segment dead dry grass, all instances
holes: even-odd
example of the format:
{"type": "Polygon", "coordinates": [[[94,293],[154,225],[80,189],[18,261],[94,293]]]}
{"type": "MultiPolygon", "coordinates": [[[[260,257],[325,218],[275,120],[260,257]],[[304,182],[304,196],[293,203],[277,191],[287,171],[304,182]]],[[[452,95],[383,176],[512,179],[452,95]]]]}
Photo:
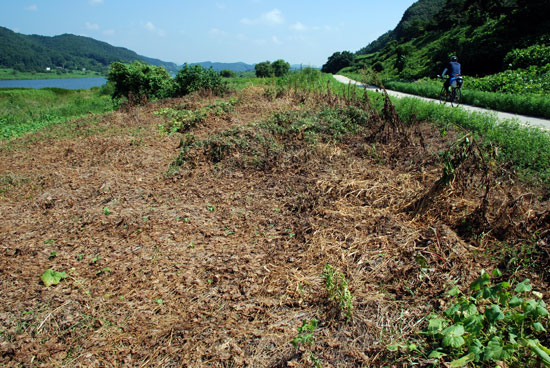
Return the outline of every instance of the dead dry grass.
{"type": "MultiPolygon", "coordinates": [[[[330,367],[402,366],[401,358],[384,349],[392,340],[412,338],[427,314],[444,306],[443,292],[453,283],[466,286],[483,268],[502,267],[506,277],[529,276],[548,301],[548,278],[543,257],[538,265],[514,269],[505,255],[496,253],[503,241],[512,246],[530,240],[530,234],[539,230],[537,249],[548,256],[548,199],[532,188],[520,187],[466,163],[450,184],[430,197],[421,211],[406,211],[407,207],[427,193],[442,175],[436,153],[448,147],[458,135],[452,132],[445,141],[427,122],[405,128],[389,109],[390,127],[383,127],[379,117],[372,115],[373,129],[367,134],[311,146],[297,138],[292,151],[285,152],[267,168],[243,168],[208,161],[198,149],[194,167],[182,167],[177,175],[166,174],[178,153],[180,136],[159,134],[160,118],[152,113],[162,107],[199,108],[215,101],[214,97],[193,96],[114,112],[92,122],[77,120],[68,133],[40,132],[11,142],[0,149],[0,280],[3,300],[0,309],[0,364],[6,366],[47,367],[270,367],[311,366],[310,351],[330,367]],[[353,317],[348,324],[333,301],[329,300],[322,275],[326,263],[346,276],[353,299],[353,317]],[[313,345],[296,349],[290,344],[303,322],[314,318],[320,320],[313,345]],[[58,286],[45,288],[39,276],[49,268],[70,274],[58,286]],[[457,234],[466,220],[484,237],[465,232],[457,234]]],[[[289,95],[268,99],[261,88],[250,88],[232,97],[239,99],[232,113],[211,117],[191,131],[196,139],[265,119],[276,112],[320,107],[323,103],[289,95]]]]}

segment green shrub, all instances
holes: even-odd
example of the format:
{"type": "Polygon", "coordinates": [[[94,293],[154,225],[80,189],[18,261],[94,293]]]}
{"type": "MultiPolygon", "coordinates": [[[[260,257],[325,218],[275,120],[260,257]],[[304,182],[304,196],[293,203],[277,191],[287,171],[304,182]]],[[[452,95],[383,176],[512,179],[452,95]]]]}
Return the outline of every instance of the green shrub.
{"type": "Polygon", "coordinates": [[[527,48],[519,49],[515,49],[511,51],[506,55],[504,59],[504,63],[512,69],[524,68],[528,68],[532,66],[545,66],[550,64],[550,46],[543,45],[539,44],[535,44],[527,48]]]}
{"type": "Polygon", "coordinates": [[[227,78],[235,78],[237,74],[232,70],[226,69],[224,69],[219,72],[222,77],[227,78]]]}
{"type": "Polygon", "coordinates": [[[212,68],[206,69],[199,65],[190,66],[187,63],[177,74],[174,81],[174,87],[173,96],[183,96],[189,94],[189,93],[203,90],[208,91],[216,95],[223,95],[227,90],[227,85],[223,80],[220,74],[216,73],[212,68]]]}
{"type": "Polygon", "coordinates": [[[171,77],[164,67],[156,66],[152,66],[136,60],[133,64],[125,64],[118,62],[111,63],[108,75],[108,81],[114,85],[114,90],[112,94],[112,99],[119,99],[123,97],[134,102],[139,102],[146,98],[147,100],[168,97],[171,93],[171,77]]]}

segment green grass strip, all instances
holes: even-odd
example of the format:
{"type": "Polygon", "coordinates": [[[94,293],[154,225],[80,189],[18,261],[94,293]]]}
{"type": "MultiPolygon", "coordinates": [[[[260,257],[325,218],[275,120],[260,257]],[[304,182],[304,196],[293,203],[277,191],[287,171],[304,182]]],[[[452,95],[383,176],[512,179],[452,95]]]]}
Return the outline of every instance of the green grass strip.
{"type": "Polygon", "coordinates": [[[71,90],[51,88],[37,89],[0,89],[0,139],[10,139],[21,136],[29,132],[36,131],[55,123],[60,123],[91,113],[101,113],[112,111],[114,107],[110,97],[97,88],[86,90],[71,90]]]}

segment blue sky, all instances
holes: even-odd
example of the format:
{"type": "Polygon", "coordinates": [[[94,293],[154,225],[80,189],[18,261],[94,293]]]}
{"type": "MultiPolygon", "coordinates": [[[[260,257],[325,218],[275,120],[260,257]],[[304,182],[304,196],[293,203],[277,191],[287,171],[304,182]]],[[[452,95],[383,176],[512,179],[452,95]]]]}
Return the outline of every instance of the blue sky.
{"type": "Polygon", "coordinates": [[[227,62],[241,61],[252,64],[267,60],[283,59],[293,64],[321,66],[333,52],[347,50],[354,52],[396,26],[406,9],[416,1],[412,0],[350,0],[346,1],[310,0],[193,0],[0,0],[0,25],[19,33],[51,36],[68,33],[90,37],[132,50],[141,55],[177,63],[206,61],[227,62]]]}

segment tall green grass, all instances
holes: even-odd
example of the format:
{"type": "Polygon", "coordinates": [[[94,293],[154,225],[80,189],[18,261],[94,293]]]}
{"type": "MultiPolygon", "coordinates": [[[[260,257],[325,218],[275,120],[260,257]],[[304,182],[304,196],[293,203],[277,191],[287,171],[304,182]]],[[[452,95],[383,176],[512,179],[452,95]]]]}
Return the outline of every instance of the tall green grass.
{"type": "MultiPolygon", "coordinates": [[[[480,91],[467,88],[467,78],[462,93],[462,103],[466,104],[495,110],[500,111],[537,117],[550,118],[550,98],[544,95],[520,95],[480,91]]],[[[386,81],[384,86],[388,89],[408,93],[425,97],[438,99],[443,83],[444,82],[430,81],[406,82],[397,81],[386,81]]]]}
{"type": "MultiPolygon", "coordinates": [[[[525,178],[550,184],[550,133],[540,129],[523,126],[513,121],[499,121],[495,114],[470,112],[462,109],[458,109],[432,102],[427,102],[414,98],[391,98],[396,110],[405,123],[411,123],[417,121],[428,121],[434,123],[438,129],[445,130],[455,125],[468,131],[481,138],[485,144],[498,147],[499,159],[503,162],[509,162],[525,178]]],[[[374,107],[381,112],[383,104],[382,94],[343,84],[337,82],[331,83],[334,79],[329,75],[319,73],[315,78],[294,77],[304,82],[307,89],[314,89],[322,93],[327,93],[327,85],[332,92],[348,98],[352,95],[362,99],[363,93],[368,93],[374,107]],[[356,89],[354,93],[351,89],[356,89]]],[[[294,86],[292,79],[287,79],[290,88],[294,86]]]]}
{"type": "Polygon", "coordinates": [[[503,162],[510,162],[521,175],[531,179],[538,179],[550,184],[550,133],[541,129],[523,126],[513,121],[499,121],[495,114],[471,112],[431,102],[427,102],[412,98],[391,99],[400,117],[406,122],[424,120],[433,122],[443,130],[450,126],[455,125],[468,130],[484,140],[486,144],[498,147],[499,159],[503,162]]]}
{"type": "Polygon", "coordinates": [[[27,133],[41,129],[55,123],[60,123],[90,113],[101,113],[112,111],[114,107],[109,95],[97,87],[89,90],[72,90],[52,88],[38,89],[22,89],[18,88],[8,89],[0,89],[0,139],[9,139],[21,136],[27,133]]]}

